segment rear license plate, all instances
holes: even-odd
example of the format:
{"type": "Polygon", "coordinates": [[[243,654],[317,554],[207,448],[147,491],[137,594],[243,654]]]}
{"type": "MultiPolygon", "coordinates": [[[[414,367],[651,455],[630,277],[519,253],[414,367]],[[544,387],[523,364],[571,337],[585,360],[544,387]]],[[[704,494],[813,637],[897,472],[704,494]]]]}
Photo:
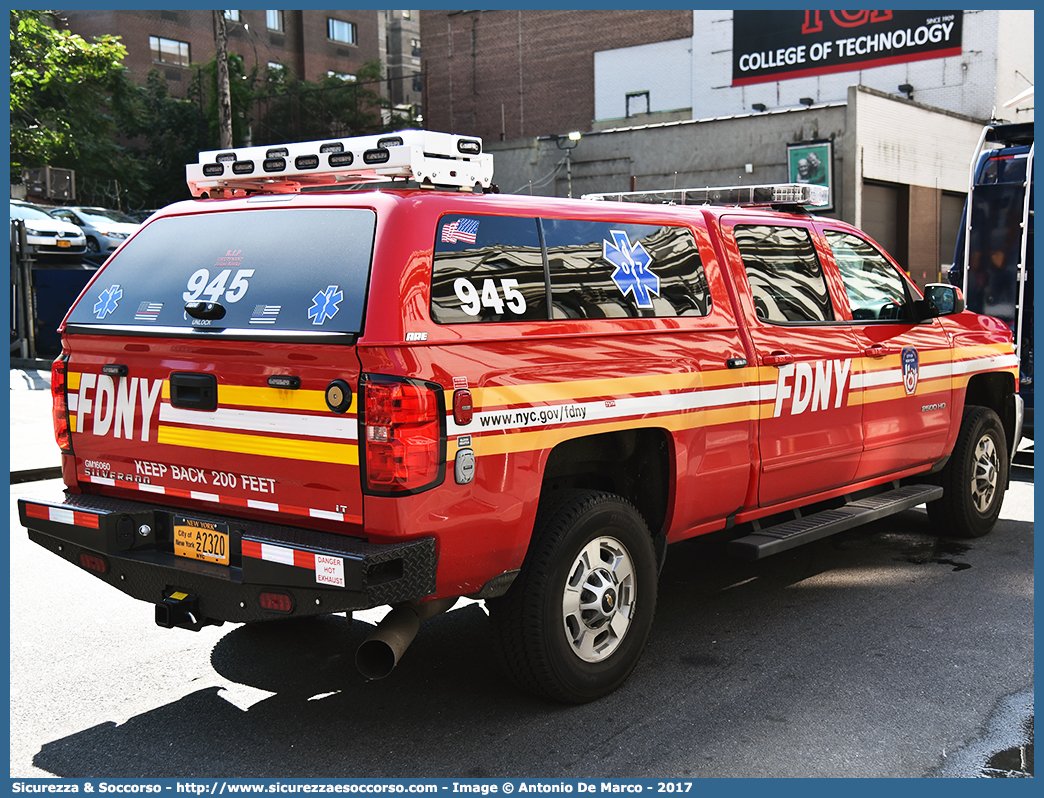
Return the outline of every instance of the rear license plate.
{"type": "Polygon", "coordinates": [[[173,529],[174,553],[182,557],[225,565],[229,565],[229,537],[227,524],[188,518],[180,516],[173,516],[173,529]]]}
{"type": "Polygon", "coordinates": [[[71,242],[67,240],[58,239],[57,242],[57,246],[60,248],[67,248],[71,247],[71,242]]]}

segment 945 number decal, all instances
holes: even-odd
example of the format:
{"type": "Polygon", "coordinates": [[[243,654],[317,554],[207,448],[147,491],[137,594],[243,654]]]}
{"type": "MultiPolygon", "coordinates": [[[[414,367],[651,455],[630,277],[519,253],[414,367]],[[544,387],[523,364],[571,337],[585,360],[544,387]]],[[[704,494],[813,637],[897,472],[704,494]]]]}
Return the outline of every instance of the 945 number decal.
{"type": "Polygon", "coordinates": [[[225,301],[229,303],[236,303],[245,296],[249,287],[248,279],[254,275],[255,269],[238,269],[232,277],[232,269],[222,269],[211,281],[209,269],[201,268],[196,271],[189,277],[186,290],[183,294],[183,299],[187,302],[197,301],[202,298],[212,302],[219,302],[223,296],[225,301]]]}
{"type": "Polygon", "coordinates": [[[493,279],[487,277],[482,284],[481,293],[469,279],[461,277],[454,280],[454,289],[461,302],[461,309],[470,316],[478,316],[484,307],[502,316],[506,309],[514,314],[520,315],[525,313],[526,303],[524,296],[517,288],[518,280],[511,278],[501,279],[499,290],[493,279]]]}

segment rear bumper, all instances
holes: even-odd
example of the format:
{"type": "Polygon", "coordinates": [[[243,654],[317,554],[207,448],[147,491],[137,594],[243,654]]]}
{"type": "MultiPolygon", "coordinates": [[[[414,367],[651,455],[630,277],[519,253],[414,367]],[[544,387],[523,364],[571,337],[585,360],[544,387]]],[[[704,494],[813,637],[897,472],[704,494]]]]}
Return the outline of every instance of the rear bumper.
{"type": "Polygon", "coordinates": [[[382,546],[355,538],[280,525],[274,525],[99,496],[60,494],[53,498],[19,499],[19,520],[29,531],[30,539],[136,599],[160,606],[173,595],[192,595],[197,613],[209,622],[248,622],[362,609],[423,598],[435,592],[437,556],[433,537],[382,546]],[[172,538],[175,515],[227,525],[230,565],[199,561],[175,555],[172,538]],[[261,608],[260,599],[263,592],[289,595],[291,607],[287,612],[261,608]]]}

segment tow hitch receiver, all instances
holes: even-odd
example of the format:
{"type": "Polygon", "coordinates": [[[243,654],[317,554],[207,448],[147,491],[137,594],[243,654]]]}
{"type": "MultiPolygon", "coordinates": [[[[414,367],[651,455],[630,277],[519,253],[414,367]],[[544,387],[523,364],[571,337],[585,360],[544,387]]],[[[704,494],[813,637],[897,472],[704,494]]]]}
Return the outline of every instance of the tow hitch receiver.
{"type": "Polygon", "coordinates": [[[164,597],[163,601],[155,606],[155,620],[157,625],[166,628],[182,628],[197,632],[206,625],[222,625],[224,621],[217,621],[203,617],[198,609],[198,596],[178,591],[174,591],[164,597]]]}

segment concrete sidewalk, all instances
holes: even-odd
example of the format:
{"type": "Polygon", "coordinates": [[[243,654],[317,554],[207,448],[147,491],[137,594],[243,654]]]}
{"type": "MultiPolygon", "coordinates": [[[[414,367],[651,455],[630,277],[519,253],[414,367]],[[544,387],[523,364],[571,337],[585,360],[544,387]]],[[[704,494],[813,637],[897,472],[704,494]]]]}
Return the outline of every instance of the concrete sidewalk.
{"type": "Polygon", "coordinates": [[[50,373],[42,371],[11,369],[10,409],[10,469],[11,473],[62,466],[58,446],[54,443],[51,411],[50,373]],[[30,445],[27,441],[50,441],[51,446],[30,445]]]}

